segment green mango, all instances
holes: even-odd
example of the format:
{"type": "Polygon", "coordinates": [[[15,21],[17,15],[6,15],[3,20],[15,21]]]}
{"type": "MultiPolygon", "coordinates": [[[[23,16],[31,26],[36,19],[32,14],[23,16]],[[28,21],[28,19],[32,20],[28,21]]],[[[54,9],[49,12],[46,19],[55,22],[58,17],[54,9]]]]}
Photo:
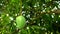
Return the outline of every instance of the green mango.
{"type": "Polygon", "coordinates": [[[16,16],[16,25],[17,23],[16,27],[20,29],[24,27],[26,23],[26,19],[22,16],[18,16],[17,18],[16,16]]]}

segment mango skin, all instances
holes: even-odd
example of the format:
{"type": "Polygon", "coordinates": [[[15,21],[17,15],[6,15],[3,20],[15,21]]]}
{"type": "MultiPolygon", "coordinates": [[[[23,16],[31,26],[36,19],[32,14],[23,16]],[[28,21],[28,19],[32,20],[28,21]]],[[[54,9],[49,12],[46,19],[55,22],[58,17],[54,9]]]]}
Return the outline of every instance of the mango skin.
{"type": "Polygon", "coordinates": [[[24,27],[26,23],[26,19],[22,16],[18,16],[17,18],[16,16],[16,25],[17,23],[16,27],[20,29],[24,27]]]}

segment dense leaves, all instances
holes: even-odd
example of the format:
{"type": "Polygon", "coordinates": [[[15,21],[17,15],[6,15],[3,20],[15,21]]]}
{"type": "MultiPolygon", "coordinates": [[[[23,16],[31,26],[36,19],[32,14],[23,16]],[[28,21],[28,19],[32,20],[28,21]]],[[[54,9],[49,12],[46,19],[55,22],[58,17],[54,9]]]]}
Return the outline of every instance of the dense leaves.
{"type": "MultiPolygon", "coordinates": [[[[55,34],[60,34],[60,22],[59,24],[60,20],[60,1],[56,0],[0,0],[0,34],[52,34],[50,33],[55,34]],[[17,25],[16,22],[16,18],[18,15],[19,17],[21,13],[23,17],[26,18],[26,22],[25,26],[21,29],[19,29],[15,26],[17,25]]],[[[20,22],[23,22],[24,18],[23,20],[20,22]]],[[[23,26],[22,23],[21,25],[23,26]]],[[[19,18],[19,20],[20,20],[20,19],[19,18]]],[[[18,21],[17,22],[18,24],[18,21]]]]}

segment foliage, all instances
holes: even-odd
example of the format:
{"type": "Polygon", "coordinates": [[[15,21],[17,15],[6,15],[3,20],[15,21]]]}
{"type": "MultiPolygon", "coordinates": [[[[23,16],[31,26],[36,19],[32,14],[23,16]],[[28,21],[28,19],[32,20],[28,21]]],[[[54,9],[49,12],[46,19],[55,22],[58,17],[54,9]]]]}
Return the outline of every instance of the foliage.
{"type": "Polygon", "coordinates": [[[60,7],[60,1],[56,0],[0,0],[0,34],[44,34],[48,33],[49,34],[53,33],[54,34],[59,34],[60,30],[59,27],[60,29],[60,22],[59,24],[60,20],[60,11],[59,13],[60,7]],[[16,17],[20,15],[21,14],[26,18],[26,24],[24,28],[20,29],[19,30],[16,26],[16,17]],[[23,12],[21,12],[21,11],[22,11],[23,12]]]}

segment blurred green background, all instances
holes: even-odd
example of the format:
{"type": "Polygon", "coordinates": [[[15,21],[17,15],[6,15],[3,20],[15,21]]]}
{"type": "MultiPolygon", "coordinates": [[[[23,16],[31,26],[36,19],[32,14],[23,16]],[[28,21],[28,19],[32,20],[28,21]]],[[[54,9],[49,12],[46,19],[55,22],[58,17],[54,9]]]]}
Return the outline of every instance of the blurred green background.
{"type": "Polygon", "coordinates": [[[0,0],[0,34],[60,34],[60,1],[58,0],[0,0]],[[16,24],[16,20],[15,22],[17,16],[19,16],[20,12],[21,10],[22,12],[21,13],[26,19],[26,24],[24,28],[17,30],[16,24]]]}

